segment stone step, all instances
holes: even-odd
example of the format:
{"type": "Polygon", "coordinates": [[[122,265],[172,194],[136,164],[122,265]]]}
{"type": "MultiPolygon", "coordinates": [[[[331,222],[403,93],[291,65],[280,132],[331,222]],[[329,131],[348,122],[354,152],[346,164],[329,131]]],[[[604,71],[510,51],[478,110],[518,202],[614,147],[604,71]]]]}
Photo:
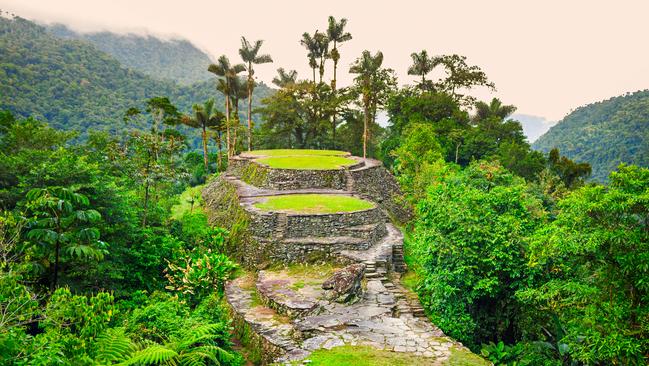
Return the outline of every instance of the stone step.
{"type": "Polygon", "coordinates": [[[365,277],[369,279],[375,279],[379,277],[380,276],[376,273],[372,272],[373,273],[365,273],[365,277]]]}

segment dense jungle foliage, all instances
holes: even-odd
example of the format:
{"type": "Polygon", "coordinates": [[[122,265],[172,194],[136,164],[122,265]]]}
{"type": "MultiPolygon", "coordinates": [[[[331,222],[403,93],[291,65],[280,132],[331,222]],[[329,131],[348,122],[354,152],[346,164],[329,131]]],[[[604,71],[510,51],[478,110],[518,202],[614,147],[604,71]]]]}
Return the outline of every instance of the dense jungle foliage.
{"type": "Polygon", "coordinates": [[[0,363],[21,365],[174,364],[237,365],[244,361],[230,341],[228,316],[222,307],[223,283],[237,272],[237,264],[227,258],[226,248],[236,245],[237,236],[208,224],[200,202],[200,186],[224,170],[229,157],[249,148],[334,148],[381,160],[395,175],[416,215],[404,226],[409,279],[430,317],[443,331],[498,365],[645,365],[649,355],[649,170],[645,165],[619,165],[605,185],[589,182],[591,165],[562,156],[557,148],[544,153],[530,149],[519,123],[509,118],[516,108],[495,98],[488,102],[476,101],[469,92],[476,87],[494,88],[482,70],[459,55],[429,56],[425,50],[411,54],[413,85],[399,88],[394,71],[383,66],[383,53],[364,51],[347,70],[355,79],[348,87],[326,79],[327,70],[341,72],[339,45],[353,39],[345,30],[346,21],[330,17],[327,31],[301,35],[312,74],[301,80],[293,70],[278,69],[276,93],[254,96],[252,112],[263,122],[259,128],[247,123],[247,96],[258,90],[252,80],[255,65],[272,62],[271,56],[259,53],[263,43],[242,39],[239,64],[222,55],[208,69],[218,77],[203,94],[185,94],[189,99],[179,103],[173,84],[161,82],[122,67],[117,61],[82,42],[58,39],[24,19],[0,20],[1,84],[0,132],[0,363]],[[376,124],[376,115],[384,110],[390,121],[385,129],[376,124]],[[437,81],[427,77],[435,67],[445,72],[437,81]]]}
{"type": "Polygon", "coordinates": [[[542,136],[533,144],[535,149],[547,152],[554,148],[558,148],[568,157],[575,160],[589,162],[593,169],[592,178],[598,181],[603,182],[607,180],[609,174],[621,163],[633,164],[641,166],[649,166],[649,90],[645,90],[627,94],[577,108],[542,136]]]}
{"type": "MultiPolygon", "coordinates": [[[[0,96],[0,109],[8,109],[17,116],[37,118],[48,122],[53,128],[79,131],[81,137],[87,138],[89,131],[106,131],[116,135],[129,130],[122,120],[125,110],[134,106],[142,109],[146,100],[159,95],[165,95],[183,112],[190,113],[194,103],[213,97],[220,108],[224,109],[225,98],[216,91],[215,77],[187,86],[180,86],[172,81],[165,81],[124,66],[119,61],[84,41],[57,38],[42,27],[22,18],[7,19],[0,16],[0,96]]],[[[254,89],[254,104],[273,91],[261,83],[254,89]]],[[[194,147],[200,147],[200,139],[189,143],[194,147]]],[[[200,69],[210,75],[207,71],[208,60],[200,69]]],[[[240,119],[245,118],[243,111],[240,119]]]]}

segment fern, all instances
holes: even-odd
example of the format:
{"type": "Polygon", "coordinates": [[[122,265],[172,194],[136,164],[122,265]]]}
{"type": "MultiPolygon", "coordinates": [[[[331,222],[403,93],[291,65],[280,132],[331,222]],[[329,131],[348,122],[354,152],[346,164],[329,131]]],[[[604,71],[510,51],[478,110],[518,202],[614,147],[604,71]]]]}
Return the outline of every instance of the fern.
{"type": "Polygon", "coordinates": [[[95,360],[103,364],[123,361],[127,359],[135,348],[129,337],[125,333],[124,328],[114,328],[107,330],[98,337],[95,344],[96,352],[95,360]]]}
{"type": "Polygon", "coordinates": [[[123,366],[136,364],[141,365],[166,365],[173,366],[177,365],[176,361],[179,355],[173,350],[157,344],[153,344],[143,349],[136,352],[127,360],[118,365],[125,365],[123,366]]]}

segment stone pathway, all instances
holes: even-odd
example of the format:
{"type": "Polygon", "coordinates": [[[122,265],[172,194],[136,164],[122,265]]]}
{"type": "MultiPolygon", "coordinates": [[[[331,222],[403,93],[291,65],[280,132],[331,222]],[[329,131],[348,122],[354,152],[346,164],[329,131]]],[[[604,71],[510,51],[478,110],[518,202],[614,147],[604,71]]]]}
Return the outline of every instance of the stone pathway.
{"type": "MultiPolygon", "coordinates": [[[[410,353],[431,358],[432,365],[450,358],[450,349],[463,346],[447,337],[424,317],[419,317],[411,311],[400,309],[404,304],[410,309],[410,303],[415,296],[393,279],[377,277],[366,280],[365,291],[361,300],[353,304],[341,304],[324,300],[320,285],[324,279],[313,278],[305,280],[296,288],[295,279],[281,271],[261,271],[256,283],[256,288],[264,304],[254,304],[252,292],[243,288],[244,281],[238,279],[229,283],[226,289],[227,299],[237,313],[271,344],[281,349],[284,353],[275,360],[279,362],[302,360],[306,358],[310,352],[322,348],[328,349],[344,345],[366,345],[385,350],[410,353]]],[[[369,273],[377,273],[371,268],[369,273]]]]}
{"type": "MultiPolygon", "coordinates": [[[[261,219],[254,222],[260,230],[254,234],[288,253],[295,254],[297,249],[304,250],[303,257],[310,253],[303,248],[327,247],[329,265],[300,265],[259,271],[255,274],[249,273],[228,283],[225,292],[234,320],[236,334],[242,339],[249,339],[261,355],[262,364],[306,360],[312,351],[346,345],[364,345],[388,351],[409,353],[430,359],[430,365],[441,365],[451,357],[451,350],[467,350],[461,344],[445,336],[442,331],[430,323],[416,295],[400,283],[400,274],[406,270],[403,258],[403,233],[387,220],[389,216],[376,210],[377,215],[369,215],[360,220],[344,221],[342,216],[311,221],[311,217],[295,219],[296,215],[279,214],[275,216],[263,213],[254,218],[267,217],[268,225],[261,219]],[[321,286],[336,267],[351,263],[364,263],[363,291],[359,298],[354,297],[354,303],[340,303],[328,300],[321,286]]],[[[309,194],[366,195],[383,207],[385,182],[378,173],[379,184],[368,185],[368,177],[381,162],[371,159],[356,158],[360,164],[344,170],[346,183],[343,189],[266,189],[255,187],[232,175],[225,175],[225,179],[236,187],[240,204],[250,213],[257,213],[254,204],[268,196],[292,194],[309,194]]],[[[358,282],[363,266],[356,266],[354,289],[358,290],[358,282]]]]}

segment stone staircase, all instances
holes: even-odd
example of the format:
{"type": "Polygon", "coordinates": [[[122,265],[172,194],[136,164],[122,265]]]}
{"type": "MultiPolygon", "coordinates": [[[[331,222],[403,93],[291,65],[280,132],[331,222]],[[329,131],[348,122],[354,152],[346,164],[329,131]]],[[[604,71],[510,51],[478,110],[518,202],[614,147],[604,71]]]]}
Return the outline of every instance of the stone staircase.
{"type": "Polygon", "coordinates": [[[288,219],[286,214],[282,213],[277,216],[277,223],[274,232],[274,237],[278,239],[282,239],[285,237],[287,225],[288,225],[288,219]]]}
{"type": "Polygon", "coordinates": [[[393,244],[392,249],[392,270],[395,272],[402,273],[406,272],[406,265],[404,261],[403,244],[402,242],[393,244]]]}
{"type": "Polygon", "coordinates": [[[346,185],[346,189],[345,190],[351,193],[352,192],[354,192],[354,179],[349,169],[345,169],[344,174],[345,172],[346,185]]]}

